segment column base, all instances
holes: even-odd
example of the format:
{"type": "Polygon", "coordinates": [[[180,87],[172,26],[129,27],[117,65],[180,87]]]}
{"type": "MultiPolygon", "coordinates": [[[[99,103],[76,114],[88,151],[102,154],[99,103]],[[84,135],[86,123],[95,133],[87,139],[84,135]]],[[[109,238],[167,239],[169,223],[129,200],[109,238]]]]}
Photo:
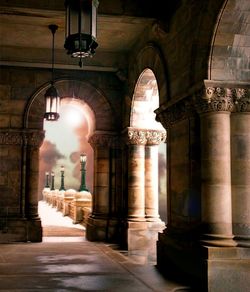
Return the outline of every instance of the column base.
{"type": "Polygon", "coordinates": [[[203,245],[210,246],[233,247],[237,245],[237,244],[233,239],[233,235],[227,235],[229,236],[222,234],[203,234],[201,240],[201,244],[203,245]]]}
{"type": "Polygon", "coordinates": [[[248,247],[249,249],[250,245],[250,236],[248,235],[238,235],[234,237],[234,239],[237,244],[237,246],[242,247],[248,247]]]}
{"type": "Polygon", "coordinates": [[[158,233],[162,231],[165,227],[165,223],[163,221],[153,222],[148,222],[144,221],[144,222],[139,221],[135,222],[129,220],[126,222],[124,222],[122,236],[122,247],[128,250],[128,255],[138,262],[143,263],[156,263],[156,242],[158,237],[158,233]]]}
{"type": "Polygon", "coordinates": [[[40,218],[34,219],[36,220],[31,220],[20,218],[6,218],[8,219],[4,218],[5,219],[0,218],[1,221],[6,223],[2,224],[1,223],[0,234],[0,243],[22,242],[41,242],[42,240],[42,228],[40,218]],[[5,220],[7,221],[2,221],[5,220]]]}
{"type": "Polygon", "coordinates": [[[87,240],[92,241],[100,241],[115,242],[115,243],[119,242],[120,238],[119,233],[119,221],[116,219],[110,219],[106,217],[101,217],[93,216],[93,215],[88,217],[86,227],[86,236],[87,240]]]}
{"type": "Polygon", "coordinates": [[[224,291],[246,291],[250,284],[250,278],[247,276],[250,272],[250,248],[232,247],[221,247],[203,246],[194,240],[173,237],[167,233],[159,234],[159,239],[157,243],[157,266],[160,271],[167,276],[176,280],[183,279],[183,284],[188,285],[196,291],[211,291],[215,292],[224,291]]]}

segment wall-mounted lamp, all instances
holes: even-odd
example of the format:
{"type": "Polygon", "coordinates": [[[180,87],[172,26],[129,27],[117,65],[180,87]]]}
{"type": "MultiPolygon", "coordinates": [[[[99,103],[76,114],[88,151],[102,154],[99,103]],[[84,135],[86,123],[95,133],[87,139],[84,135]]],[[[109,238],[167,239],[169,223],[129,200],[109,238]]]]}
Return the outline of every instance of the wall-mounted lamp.
{"type": "Polygon", "coordinates": [[[60,102],[60,98],[58,94],[58,92],[55,86],[54,85],[54,37],[55,33],[59,26],[52,24],[48,26],[52,34],[52,72],[51,85],[47,90],[45,94],[45,99],[46,111],[44,115],[44,118],[49,121],[54,121],[58,120],[60,116],[59,114],[60,102]]]}
{"type": "Polygon", "coordinates": [[[65,31],[66,33],[65,38],[65,42],[64,46],[68,54],[75,58],[80,58],[79,65],[82,68],[82,58],[93,56],[98,45],[96,41],[97,27],[97,8],[99,4],[99,0],[65,0],[66,14],[66,27],[65,31]]]}

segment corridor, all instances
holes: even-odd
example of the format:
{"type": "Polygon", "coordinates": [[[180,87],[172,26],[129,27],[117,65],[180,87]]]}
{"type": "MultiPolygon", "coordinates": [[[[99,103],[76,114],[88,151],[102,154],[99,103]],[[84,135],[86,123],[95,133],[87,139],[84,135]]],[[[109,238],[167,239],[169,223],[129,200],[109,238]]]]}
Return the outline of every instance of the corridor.
{"type": "Polygon", "coordinates": [[[163,278],[157,271],[154,265],[146,265],[138,264],[134,259],[129,257],[121,251],[119,251],[112,245],[87,241],[84,237],[84,227],[77,224],[72,224],[71,219],[67,217],[63,217],[61,213],[52,208],[44,202],[39,202],[39,215],[41,216],[43,228],[43,242],[39,243],[21,243],[1,244],[0,261],[0,291],[63,291],[124,291],[135,292],[157,291],[161,292],[174,291],[190,291],[188,288],[163,278]]]}

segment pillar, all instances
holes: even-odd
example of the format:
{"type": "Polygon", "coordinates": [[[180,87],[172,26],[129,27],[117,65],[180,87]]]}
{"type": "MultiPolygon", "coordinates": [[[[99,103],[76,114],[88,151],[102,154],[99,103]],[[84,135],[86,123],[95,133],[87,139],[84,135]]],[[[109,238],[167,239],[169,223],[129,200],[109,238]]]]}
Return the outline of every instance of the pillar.
{"type": "Polygon", "coordinates": [[[158,177],[158,146],[161,142],[165,142],[166,136],[165,131],[147,130],[146,135],[147,139],[147,143],[145,147],[145,216],[147,221],[160,221],[159,216],[159,200],[158,177]]]}
{"type": "Polygon", "coordinates": [[[248,90],[238,88],[234,90],[235,96],[239,98],[236,104],[236,111],[231,116],[231,136],[232,148],[231,152],[232,168],[232,209],[233,231],[237,245],[243,247],[250,247],[250,97],[248,90]]]}
{"type": "Polygon", "coordinates": [[[25,203],[25,215],[28,220],[27,241],[36,242],[40,242],[42,239],[42,232],[41,221],[38,214],[38,193],[39,171],[39,149],[43,141],[44,137],[44,131],[36,130],[26,130],[24,133],[24,149],[23,153],[26,157],[25,170],[26,184],[25,188],[26,192],[25,203]]]}
{"type": "Polygon", "coordinates": [[[230,115],[233,105],[231,97],[229,92],[222,88],[206,88],[206,95],[202,98],[208,98],[208,101],[204,100],[200,104],[198,110],[200,115],[201,125],[201,183],[202,233],[202,241],[205,245],[224,246],[234,246],[232,231],[232,213],[231,190],[231,177],[230,136],[230,115]]]}
{"type": "Polygon", "coordinates": [[[87,226],[86,235],[88,240],[108,240],[114,237],[115,230],[117,223],[116,218],[112,218],[111,214],[112,198],[111,194],[112,188],[112,176],[111,171],[112,167],[112,156],[111,154],[114,142],[116,139],[116,135],[113,133],[102,131],[96,131],[93,136],[90,137],[89,142],[94,150],[94,184],[92,212],[87,221],[87,226]]]}
{"type": "Polygon", "coordinates": [[[145,221],[145,168],[145,150],[146,138],[145,131],[141,131],[137,129],[130,128],[128,134],[128,204],[128,212],[127,216],[129,221],[145,221]]]}

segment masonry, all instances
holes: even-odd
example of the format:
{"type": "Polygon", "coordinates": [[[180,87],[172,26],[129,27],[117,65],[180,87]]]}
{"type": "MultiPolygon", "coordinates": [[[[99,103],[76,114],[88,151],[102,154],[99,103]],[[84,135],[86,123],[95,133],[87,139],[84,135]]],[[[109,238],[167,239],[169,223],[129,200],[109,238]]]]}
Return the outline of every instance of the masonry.
{"type": "MultiPolygon", "coordinates": [[[[211,0],[195,1],[178,1],[174,4],[169,4],[168,13],[150,1],[142,8],[139,1],[114,1],[116,5],[112,9],[106,1],[100,1],[99,35],[100,45],[95,56],[85,62],[82,71],[65,53],[62,45],[56,47],[55,84],[62,98],[75,98],[87,104],[93,112],[95,126],[89,138],[94,155],[93,209],[87,220],[87,240],[117,243],[129,250],[141,250],[145,257],[152,256],[149,251],[154,249],[158,267],[162,272],[184,277],[201,284],[205,291],[246,291],[250,284],[248,275],[250,271],[250,76],[249,57],[249,21],[250,5],[248,0],[211,0]],[[163,223],[159,215],[157,180],[154,176],[157,172],[157,148],[160,143],[166,143],[167,161],[167,181],[166,185],[168,221],[163,223]]],[[[3,40],[1,47],[0,120],[0,242],[40,242],[42,238],[42,229],[37,210],[38,203],[39,149],[44,140],[43,119],[45,107],[44,95],[50,83],[49,46],[43,47],[46,42],[47,25],[56,21],[59,25],[58,37],[59,43],[64,37],[64,6],[59,0],[49,3],[16,0],[1,4],[3,40]],[[26,23],[34,25],[34,42],[30,41],[26,23]]]]}

